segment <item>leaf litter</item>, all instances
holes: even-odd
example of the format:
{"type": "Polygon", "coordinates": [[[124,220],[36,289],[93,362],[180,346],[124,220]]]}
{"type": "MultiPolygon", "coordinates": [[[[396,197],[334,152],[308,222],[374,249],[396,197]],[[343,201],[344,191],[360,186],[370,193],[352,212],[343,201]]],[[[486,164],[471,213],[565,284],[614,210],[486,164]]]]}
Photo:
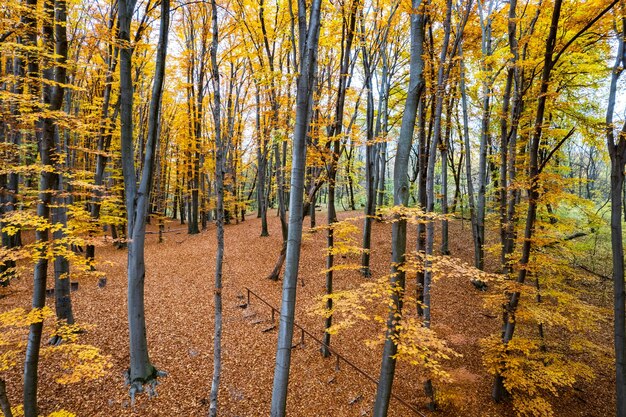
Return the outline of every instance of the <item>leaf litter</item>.
{"type": "MultiPolygon", "coordinates": [[[[148,341],[151,360],[156,367],[167,372],[157,388],[158,398],[140,395],[132,408],[122,374],[128,366],[128,334],[126,314],[126,253],[106,243],[97,247],[98,268],[107,278],[106,288],[99,288],[93,276],[77,277],[81,290],[72,293],[75,316],[80,323],[88,323],[91,327],[81,338],[81,343],[94,345],[111,357],[112,367],[105,377],[96,380],[66,385],[58,385],[51,376],[54,365],[43,357],[40,366],[39,407],[43,415],[59,409],[71,410],[78,416],[140,416],[144,417],[205,416],[208,412],[212,364],[213,328],[213,280],[216,246],[214,225],[210,224],[208,229],[197,235],[182,237],[174,233],[164,235],[164,243],[157,243],[157,234],[146,235],[146,284],[145,295],[148,341]]],[[[280,307],[282,281],[275,282],[264,279],[275,263],[281,244],[279,218],[269,215],[270,237],[260,237],[260,220],[255,218],[226,226],[223,287],[224,311],[222,373],[219,400],[219,415],[228,417],[269,415],[277,333],[271,321],[271,309],[254,298],[247,304],[245,287],[249,288],[275,307],[280,307]]],[[[433,327],[462,357],[452,359],[448,366],[454,382],[443,388],[451,399],[438,416],[511,416],[510,405],[493,403],[490,398],[492,379],[482,367],[479,340],[496,330],[500,319],[484,314],[482,295],[466,280],[443,276],[433,284],[433,327]]],[[[337,370],[335,357],[322,359],[318,344],[306,336],[302,346],[297,328],[294,334],[288,402],[289,414],[295,416],[370,416],[376,390],[373,384],[341,361],[337,370]]],[[[302,247],[295,321],[320,339],[323,334],[323,319],[309,313],[324,292],[325,231],[306,232],[302,247]]],[[[565,416],[604,416],[613,413],[613,371],[597,368],[598,379],[592,384],[581,384],[575,392],[565,392],[557,400],[556,413],[565,416]]],[[[376,339],[379,326],[374,323],[362,322],[332,337],[331,346],[374,378],[378,378],[381,347],[366,345],[366,341],[376,339]]],[[[427,414],[420,373],[406,363],[399,363],[393,388],[394,393],[427,414]]],[[[391,225],[374,222],[371,257],[372,277],[381,277],[389,272],[391,245],[391,225]]],[[[14,281],[0,301],[0,313],[18,307],[29,308],[32,283],[27,268],[23,268],[21,279],[14,281]]],[[[450,221],[450,242],[452,255],[470,263],[473,256],[467,238],[470,232],[467,222],[450,221]]],[[[11,403],[17,406],[21,398],[21,365],[4,374],[11,403]]],[[[357,272],[348,270],[335,273],[335,289],[354,289],[366,280],[357,272]]],[[[599,343],[609,346],[612,342],[610,321],[606,319],[593,337],[599,343]]],[[[392,398],[389,416],[411,416],[415,414],[392,398]]],[[[409,248],[416,240],[415,227],[409,227],[409,248]]],[[[166,228],[173,230],[181,226],[171,221],[166,228]]],[[[342,220],[356,214],[340,213],[342,220]]]]}

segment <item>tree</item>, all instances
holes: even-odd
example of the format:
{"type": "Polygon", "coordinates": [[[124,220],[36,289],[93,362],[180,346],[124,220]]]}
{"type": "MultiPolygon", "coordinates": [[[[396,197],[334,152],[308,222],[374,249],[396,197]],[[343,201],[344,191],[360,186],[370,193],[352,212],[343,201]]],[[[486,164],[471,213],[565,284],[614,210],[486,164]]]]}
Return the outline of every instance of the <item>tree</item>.
{"type": "MultiPolygon", "coordinates": [[[[349,75],[350,55],[354,38],[358,8],[360,7],[359,0],[353,0],[350,5],[350,13],[342,18],[342,46],[340,56],[340,73],[336,99],[334,120],[328,131],[329,144],[332,148],[329,162],[326,167],[328,179],[328,211],[327,215],[328,225],[327,235],[326,284],[326,294],[333,294],[333,272],[334,256],[333,252],[334,240],[334,234],[333,225],[337,220],[335,200],[335,194],[339,155],[340,157],[340,139],[343,129],[344,108],[349,75]]],[[[332,323],[332,316],[327,316],[325,324],[324,345],[321,350],[324,357],[331,356],[328,348],[331,336],[328,330],[332,323]]],[[[332,298],[328,298],[327,309],[332,310],[332,298]]]]}
{"type": "Polygon", "coordinates": [[[159,131],[159,122],[167,49],[167,41],[169,29],[169,0],[161,0],[161,15],[155,72],[149,111],[148,131],[140,183],[136,181],[137,175],[134,158],[132,60],[130,38],[130,28],[136,0],[119,0],[119,39],[122,46],[120,52],[121,143],[122,165],[124,176],[124,190],[127,215],[128,261],[127,269],[128,279],[128,313],[130,340],[130,367],[128,371],[128,381],[132,398],[143,389],[143,384],[150,383],[153,387],[158,376],[163,375],[152,364],[149,358],[146,334],[144,299],[145,265],[144,254],[146,219],[148,212],[154,167],[154,161],[159,131]]]}
{"type": "MultiPolygon", "coordinates": [[[[413,0],[411,14],[411,39],[410,74],[409,85],[398,145],[394,169],[394,205],[400,207],[407,205],[409,196],[408,173],[408,158],[414,130],[418,106],[424,86],[423,74],[424,68],[423,53],[425,10],[421,0],[413,0]]],[[[387,323],[387,330],[373,416],[382,417],[387,415],[395,371],[397,344],[393,337],[398,333],[397,322],[402,314],[402,292],[394,292],[391,301],[387,323]]],[[[392,266],[391,285],[403,289],[405,282],[404,272],[401,267],[405,260],[406,242],[406,219],[398,219],[393,225],[392,234],[392,266]]]]}
{"type": "MultiPolygon", "coordinates": [[[[381,11],[386,9],[382,7],[374,9],[374,26],[371,32],[366,31],[365,17],[362,9],[360,23],[361,53],[363,66],[364,84],[366,91],[366,112],[365,129],[366,133],[365,146],[365,173],[366,193],[365,214],[363,230],[363,248],[361,273],[366,277],[372,276],[369,264],[370,258],[372,223],[376,214],[376,209],[378,188],[377,181],[380,176],[379,168],[384,168],[380,161],[380,144],[376,142],[376,136],[381,133],[385,136],[387,132],[381,132],[382,126],[380,120],[381,114],[376,119],[373,86],[373,79],[375,75],[375,70],[381,57],[386,61],[385,49],[392,20],[399,6],[399,2],[393,2],[389,8],[389,15],[386,20],[386,25],[382,25],[384,21],[381,11]],[[367,37],[373,38],[369,46],[367,43],[367,37]]],[[[384,82],[387,74],[384,74],[380,94],[379,107],[387,109],[388,94],[384,82]]],[[[384,62],[383,67],[383,73],[388,70],[384,62]]]]}
{"type": "MultiPolygon", "coordinates": [[[[42,168],[39,184],[39,201],[37,205],[37,214],[43,223],[48,223],[52,201],[51,190],[56,190],[58,186],[59,176],[55,169],[55,165],[59,157],[57,153],[54,139],[55,133],[55,118],[50,113],[45,113],[40,119],[42,131],[39,147],[42,168]]],[[[23,392],[24,408],[24,416],[29,417],[38,417],[37,396],[39,355],[43,328],[43,320],[30,324],[24,369],[24,388],[23,392]]],[[[49,228],[47,224],[36,232],[36,242],[44,245],[35,266],[32,306],[33,310],[42,310],[45,306],[45,296],[48,266],[48,258],[45,252],[45,247],[49,242],[49,228]]],[[[58,66],[49,64],[44,70],[44,78],[48,83],[43,88],[43,102],[49,112],[53,112],[61,109],[64,91],[61,83],[65,81],[65,70],[58,66]]],[[[56,16],[59,26],[64,25],[65,15],[65,1],[61,0],[57,3],[46,1],[44,5],[43,39],[45,52],[52,52],[54,43],[54,31],[53,26],[56,16]],[[54,12],[58,8],[58,14],[54,12]]],[[[27,17],[25,21],[29,31],[29,45],[33,46],[37,44],[36,21],[36,14],[37,0],[28,0],[25,12],[27,17]]],[[[54,48],[56,53],[63,59],[67,57],[67,45],[60,36],[54,48]]],[[[32,57],[29,63],[29,76],[33,76],[39,72],[39,66],[32,57]]],[[[65,63],[60,60],[59,64],[65,63]]]]}
{"type": "Polygon", "coordinates": [[[621,417],[626,416],[626,316],[624,280],[624,258],[622,224],[622,192],[624,188],[624,182],[626,162],[626,122],[617,133],[614,124],[614,118],[618,81],[626,65],[626,27],[625,4],[621,1],[618,16],[618,21],[621,25],[618,35],[618,50],[611,76],[607,109],[606,114],[606,141],[611,163],[610,173],[611,229],[612,262],[613,274],[614,296],[614,342],[616,370],[616,416],[621,417]]]}
{"type": "Polygon", "coordinates": [[[210,49],[211,70],[213,89],[213,113],[215,140],[215,172],[217,205],[216,203],[217,245],[214,290],[215,316],[213,375],[211,386],[209,415],[213,417],[217,416],[219,386],[221,371],[221,348],[222,326],[222,271],[224,252],[224,146],[222,141],[221,120],[220,76],[217,58],[219,29],[218,24],[218,14],[216,0],[212,0],[212,41],[210,49]]]}
{"type": "MultiPolygon", "coordinates": [[[[502,336],[502,343],[505,349],[513,337],[517,322],[515,315],[519,304],[521,294],[520,285],[524,284],[529,273],[531,256],[539,203],[543,188],[540,175],[550,160],[563,143],[573,134],[575,129],[570,130],[549,152],[540,151],[540,146],[545,142],[543,136],[545,116],[553,70],[566,50],[584,33],[617,3],[614,1],[598,13],[580,30],[573,35],[557,50],[556,45],[562,5],[562,0],[556,0],[553,6],[548,36],[545,43],[545,50],[539,92],[528,152],[529,165],[528,169],[529,183],[527,190],[528,196],[528,203],[522,248],[516,282],[519,286],[510,294],[508,302],[504,308],[504,326],[502,336]]],[[[492,396],[495,401],[500,401],[504,393],[504,380],[501,373],[497,371],[492,396]]]]}
{"type": "Polygon", "coordinates": [[[293,141],[290,202],[289,203],[289,223],[286,256],[285,274],[283,280],[283,292],[272,394],[271,417],[283,417],[286,413],[286,406],[294,320],[297,282],[302,233],[303,209],[304,174],[306,155],[306,136],[309,125],[311,106],[310,96],[313,89],[319,36],[321,0],[313,0],[308,21],[306,17],[306,4],[304,0],[298,0],[298,10],[300,62],[300,73],[297,83],[296,110],[296,118],[293,141]]]}
{"type": "MultiPolygon", "coordinates": [[[[61,109],[63,98],[55,95],[65,96],[65,88],[60,86],[67,84],[66,68],[68,52],[67,29],[67,9],[65,0],[59,0],[55,5],[55,21],[54,34],[56,46],[57,64],[54,77],[57,84],[53,99],[58,101],[50,106],[51,110],[56,108],[61,109]]],[[[74,324],[74,317],[71,300],[70,269],[70,262],[65,252],[69,252],[69,245],[61,242],[61,253],[57,254],[54,260],[55,292],[55,306],[57,318],[67,324],[74,324]]],[[[59,154],[55,167],[58,172],[57,189],[59,195],[55,196],[55,205],[52,209],[52,223],[62,226],[53,232],[53,239],[58,242],[64,240],[67,236],[68,219],[67,212],[68,199],[63,196],[67,186],[64,176],[60,172],[68,166],[61,163],[59,154]]],[[[54,134],[56,150],[58,154],[67,153],[67,147],[62,145],[60,138],[60,128],[56,127],[54,134]]],[[[61,343],[61,338],[57,337],[51,343],[61,343]]]]}
{"type": "Polygon", "coordinates": [[[480,250],[477,259],[479,269],[484,269],[485,222],[486,202],[486,189],[488,181],[487,175],[487,149],[490,138],[491,97],[493,84],[492,67],[490,63],[490,58],[493,53],[492,46],[492,13],[495,5],[493,0],[489,0],[486,2],[478,1],[481,32],[481,47],[482,59],[481,66],[483,71],[487,74],[482,81],[482,113],[480,143],[477,198],[476,211],[477,234],[478,242],[474,245],[480,250]]]}

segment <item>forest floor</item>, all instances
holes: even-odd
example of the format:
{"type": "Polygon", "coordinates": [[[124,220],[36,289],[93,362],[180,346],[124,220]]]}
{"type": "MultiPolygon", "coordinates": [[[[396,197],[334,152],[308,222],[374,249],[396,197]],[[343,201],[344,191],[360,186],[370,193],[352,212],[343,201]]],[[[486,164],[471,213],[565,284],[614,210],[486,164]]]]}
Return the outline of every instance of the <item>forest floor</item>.
{"type": "MultiPolygon", "coordinates": [[[[128,335],[126,313],[126,253],[105,242],[97,248],[98,269],[106,274],[108,282],[105,288],[99,289],[93,276],[76,277],[81,287],[72,295],[76,320],[94,326],[81,337],[81,342],[95,345],[111,358],[112,366],[108,375],[97,380],[64,386],[54,383],[50,364],[45,356],[41,362],[39,401],[42,415],[63,408],[82,416],[207,416],[212,371],[214,258],[216,246],[214,224],[198,235],[189,236],[176,221],[167,224],[164,244],[157,243],[157,234],[147,234],[146,255],[146,311],[150,356],[155,366],[169,374],[160,381],[157,399],[141,394],[134,407],[130,406],[122,372],[128,367],[128,335]]],[[[271,309],[253,297],[248,308],[241,308],[248,287],[276,307],[280,306],[282,283],[266,280],[276,260],[281,244],[279,220],[273,214],[269,219],[270,237],[260,238],[260,221],[252,216],[244,222],[225,227],[223,368],[219,399],[220,416],[263,416],[269,413],[277,333],[271,326],[271,309]]],[[[485,312],[482,292],[477,291],[467,279],[442,276],[433,285],[433,329],[463,356],[452,360],[446,366],[455,381],[445,389],[452,394],[449,405],[434,414],[426,410],[420,374],[408,364],[398,364],[393,392],[427,415],[454,416],[510,416],[510,404],[496,405],[490,399],[491,376],[486,373],[482,363],[479,340],[498,330],[501,319],[485,312]]],[[[342,362],[337,371],[335,358],[322,359],[318,344],[306,337],[303,345],[293,348],[287,411],[293,416],[371,416],[376,386],[342,362]]],[[[325,231],[307,232],[303,242],[297,301],[296,322],[319,338],[323,336],[323,319],[310,312],[324,292],[325,231]]],[[[613,370],[595,367],[597,377],[594,383],[578,383],[575,389],[561,393],[555,407],[556,414],[562,416],[606,416],[614,413],[613,370]]],[[[379,324],[362,322],[332,337],[331,346],[377,380],[380,365],[381,345],[370,346],[364,342],[379,337],[379,324]]],[[[391,225],[375,222],[373,226],[371,266],[373,279],[382,277],[389,272],[391,245],[391,225]]],[[[32,285],[31,277],[24,273],[22,278],[14,281],[0,301],[0,313],[16,307],[29,308],[32,285]]],[[[472,259],[471,233],[467,222],[453,221],[450,226],[451,254],[469,263],[472,259]]],[[[21,369],[19,365],[5,375],[10,401],[18,405],[21,397],[21,369]]],[[[335,289],[353,289],[365,281],[358,272],[344,271],[335,274],[335,289]]],[[[601,322],[594,339],[608,347],[612,344],[610,319],[601,322]]],[[[396,400],[391,401],[389,416],[411,416],[416,414],[396,400]]],[[[415,232],[411,226],[408,240],[410,248],[415,245],[415,232]]],[[[606,284],[598,285],[597,291],[607,293],[606,284]]],[[[300,332],[295,332],[294,343],[300,343],[300,332]]],[[[318,223],[325,221],[325,214],[318,213],[318,223]]],[[[342,219],[358,213],[340,213],[342,219]]]]}

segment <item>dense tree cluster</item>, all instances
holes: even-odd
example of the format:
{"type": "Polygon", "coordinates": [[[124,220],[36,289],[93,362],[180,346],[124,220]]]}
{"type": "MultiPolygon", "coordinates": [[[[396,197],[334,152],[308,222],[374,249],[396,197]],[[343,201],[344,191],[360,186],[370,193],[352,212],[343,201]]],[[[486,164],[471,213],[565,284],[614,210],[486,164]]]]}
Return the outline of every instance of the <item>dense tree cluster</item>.
{"type": "MultiPolygon", "coordinates": [[[[214,278],[215,330],[210,415],[217,416],[221,356],[224,225],[245,221],[251,210],[261,219],[260,236],[269,236],[267,218],[275,210],[281,221],[282,247],[275,249],[276,265],[265,277],[284,281],[271,411],[271,416],[285,416],[303,224],[316,225],[318,208],[326,210],[325,333],[322,354],[327,358],[336,319],[372,294],[337,295],[332,280],[340,269],[334,256],[345,250],[346,224],[338,221],[337,210],[363,211],[360,243],[349,247],[362,258],[358,270],[369,281],[372,224],[377,221],[392,221],[391,273],[379,288],[380,304],[388,308],[374,416],[387,415],[396,362],[407,356],[425,370],[430,409],[437,408],[438,361],[448,349],[431,330],[431,284],[436,275],[453,271],[499,289],[486,301],[503,322],[483,344],[485,368],[494,376],[492,398],[499,402],[510,396],[515,411],[523,415],[552,415],[550,396],[591,374],[574,350],[596,318],[594,307],[577,296],[576,281],[587,275],[613,276],[617,415],[626,417],[626,317],[624,280],[623,223],[626,212],[626,132],[622,73],[626,63],[626,2],[618,0],[205,0],[23,0],[5,3],[0,9],[0,285],[7,286],[25,270],[33,273],[32,314],[15,312],[15,320],[0,315],[2,326],[28,325],[23,378],[23,412],[26,417],[37,417],[38,364],[45,318],[53,313],[46,306],[46,288],[54,286],[55,313],[59,324],[52,345],[76,343],[74,323],[69,278],[75,269],[99,278],[97,249],[106,235],[127,252],[130,397],[153,388],[167,370],[157,370],[149,356],[144,312],[145,240],[147,224],[156,224],[161,239],[166,218],[176,219],[193,235],[217,223],[217,260],[214,278]],[[475,265],[458,270],[446,260],[450,253],[448,222],[455,217],[470,220],[475,265]],[[547,327],[572,333],[569,343],[555,348],[544,336],[547,327]],[[407,227],[417,228],[417,241],[407,241],[407,227]],[[594,256],[588,256],[589,236],[595,236],[594,256]],[[55,283],[47,283],[49,269],[55,283]]],[[[0,377],[0,405],[6,417],[12,414],[0,377]]]]}

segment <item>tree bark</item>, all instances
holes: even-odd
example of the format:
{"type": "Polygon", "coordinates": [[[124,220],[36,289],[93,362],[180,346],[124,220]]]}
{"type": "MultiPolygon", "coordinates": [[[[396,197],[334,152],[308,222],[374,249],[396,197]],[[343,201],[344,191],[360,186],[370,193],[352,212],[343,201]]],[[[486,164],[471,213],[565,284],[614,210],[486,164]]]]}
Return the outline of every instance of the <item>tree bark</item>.
{"type": "Polygon", "coordinates": [[[222,271],[224,252],[224,147],[222,140],[221,119],[220,76],[217,58],[218,42],[218,16],[216,0],[212,0],[212,42],[210,52],[214,103],[213,110],[216,155],[215,164],[216,194],[216,221],[217,229],[216,234],[217,244],[215,274],[214,291],[215,315],[213,357],[213,374],[211,386],[209,413],[210,417],[216,417],[218,408],[218,397],[221,372],[221,350],[222,328],[222,271]]]}
{"type": "MultiPolygon", "coordinates": [[[[529,262],[532,248],[532,239],[535,227],[538,201],[540,196],[539,187],[539,148],[542,136],[545,111],[551,73],[554,63],[553,56],[557,35],[562,0],[555,0],[549,34],[546,40],[546,45],[539,97],[538,101],[533,134],[531,139],[529,155],[530,160],[529,175],[531,183],[528,192],[528,205],[521,258],[519,264],[520,268],[518,273],[517,282],[523,284],[528,273],[527,267],[529,262]]],[[[503,342],[505,346],[513,337],[516,324],[515,314],[520,298],[520,293],[516,292],[511,295],[505,311],[503,342]]],[[[497,373],[491,397],[496,401],[500,401],[504,393],[504,379],[501,373],[497,373]]]]}
{"type": "MultiPolygon", "coordinates": [[[[50,190],[57,190],[58,175],[54,167],[57,157],[55,153],[54,135],[55,121],[51,116],[40,118],[41,133],[39,143],[39,154],[42,167],[39,183],[39,191],[37,207],[37,216],[48,226],[50,219],[50,206],[52,202],[52,194],[50,190]]],[[[38,417],[37,397],[39,357],[43,326],[43,321],[34,323],[30,324],[29,329],[24,366],[23,395],[24,417],[38,417]]],[[[48,227],[35,229],[35,240],[40,247],[34,271],[34,279],[32,303],[32,310],[41,310],[45,305],[45,295],[48,267],[48,259],[46,251],[46,247],[50,244],[48,227]]],[[[37,0],[27,0],[22,21],[27,29],[27,46],[36,47],[37,43],[37,23],[36,18],[37,0]]],[[[44,5],[45,21],[42,28],[43,47],[46,53],[54,52],[53,41],[54,2],[46,1],[44,5]]],[[[43,104],[51,107],[60,108],[62,94],[58,94],[59,85],[54,90],[49,83],[43,90],[43,104]]],[[[39,77],[39,68],[38,59],[31,55],[28,66],[28,77],[39,77]]],[[[44,71],[43,78],[49,81],[54,81],[54,67],[49,62],[44,71]]]]}
{"type": "Polygon", "coordinates": [[[487,149],[490,138],[490,127],[491,107],[490,100],[492,92],[491,65],[487,62],[492,54],[492,12],[494,4],[493,0],[490,0],[487,5],[486,16],[484,16],[483,3],[479,2],[480,19],[481,23],[482,69],[487,75],[482,83],[482,111],[479,160],[478,184],[476,212],[478,239],[478,269],[484,269],[485,220],[486,210],[486,189],[488,180],[487,163],[487,149]]]}
{"type": "Polygon", "coordinates": [[[517,119],[516,114],[519,107],[520,81],[518,63],[519,55],[517,37],[517,21],[516,12],[517,0],[511,0],[509,7],[508,26],[509,48],[512,55],[509,65],[503,100],[500,124],[501,128],[500,137],[500,186],[499,195],[501,254],[501,260],[502,270],[507,273],[511,272],[509,258],[512,253],[514,243],[512,234],[513,230],[513,214],[509,207],[510,203],[515,197],[515,192],[510,188],[514,179],[515,165],[517,119]],[[514,94],[511,128],[509,132],[508,119],[512,94],[514,94]],[[515,83],[515,91],[513,88],[515,83]]]}
{"type": "Polygon", "coordinates": [[[127,216],[128,256],[128,312],[130,343],[130,368],[128,374],[131,398],[142,390],[141,386],[146,383],[152,383],[161,374],[152,365],[149,358],[146,333],[144,298],[145,265],[144,260],[145,234],[146,221],[155,162],[155,150],[158,142],[160,113],[167,49],[167,40],[169,29],[169,0],[163,0],[161,4],[161,18],[154,79],[150,103],[148,125],[148,135],[146,143],[140,182],[138,186],[134,160],[133,125],[133,107],[132,64],[129,33],[135,4],[135,0],[119,0],[119,15],[120,23],[119,37],[121,42],[120,55],[121,136],[122,165],[127,216]]]}
{"type": "Polygon", "coordinates": [[[0,409],[5,417],[13,417],[13,415],[6,391],[6,384],[5,380],[0,378],[0,409]]]}
{"type": "MultiPolygon", "coordinates": [[[[98,227],[98,222],[100,215],[102,193],[99,188],[103,185],[105,169],[108,161],[108,154],[111,142],[114,126],[120,106],[120,100],[116,103],[113,115],[109,116],[110,106],[113,84],[113,75],[116,69],[118,61],[119,51],[118,47],[111,44],[108,47],[108,59],[103,98],[101,123],[98,134],[96,165],[94,176],[94,195],[90,207],[90,214],[91,218],[94,223],[93,228],[98,227]]],[[[95,257],[95,245],[87,244],[85,251],[85,256],[89,263],[92,270],[95,269],[94,263],[95,257]]],[[[111,7],[108,24],[108,30],[113,31],[115,27],[115,8],[111,7]]]]}
{"type": "MultiPolygon", "coordinates": [[[[423,74],[424,64],[423,59],[424,25],[425,15],[422,6],[422,0],[412,0],[410,73],[409,86],[398,142],[394,168],[394,206],[407,206],[409,197],[408,164],[417,111],[424,85],[423,74]]],[[[387,329],[382,358],[379,380],[373,413],[373,417],[383,417],[387,415],[395,371],[396,361],[398,328],[397,322],[402,313],[403,293],[394,291],[391,297],[391,304],[387,321],[387,329]]],[[[405,282],[405,275],[401,267],[405,259],[406,243],[406,220],[396,219],[392,227],[392,269],[391,286],[398,285],[403,291],[405,282]]]]}
{"type": "Polygon", "coordinates": [[[611,216],[611,234],[614,299],[614,339],[616,383],[615,391],[616,399],[616,417],[626,417],[626,298],[624,280],[624,258],[622,216],[622,195],[624,187],[624,171],[626,167],[626,122],[615,138],[614,116],[618,81],[626,64],[626,16],[622,16],[618,52],[612,73],[606,117],[606,136],[607,146],[611,162],[610,181],[611,216]]]}
{"type": "Polygon", "coordinates": [[[460,63],[460,85],[463,120],[463,138],[465,150],[465,164],[467,185],[468,201],[473,241],[474,245],[474,266],[479,269],[482,261],[481,254],[481,245],[476,208],[476,202],[473,183],[471,158],[471,148],[469,136],[469,122],[467,96],[465,81],[465,68],[462,49],[462,43],[459,47],[460,63]]]}
{"type": "Polygon", "coordinates": [[[298,271],[302,236],[304,178],[306,159],[306,137],[309,125],[311,106],[310,94],[313,89],[317,55],[317,49],[319,37],[321,0],[312,0],[308,28],[306,20],[306,1],[298,0],[298,12],[300,31],[300,73],[297,84],[296,111],[296,119],[293,140],[291,183],[291,189],[289,209],[289,223],[287,244],[285,273],[283,281],[283,290],[272,395],[271,412],[271,417],[283,417],[286,413],[287,392],[292,345],[298,271]]]}
{"type": "MultiPolygon", "coordinates": [[[[340,75],[335,106],[335,114],[332,126],[329,130],[329,137],[333,138],[329,163],[327,167],[328,178],[327,243],[326,274],[325,278],[326,294],[330,296],[333,292],[333,276],[334,256],[332,252],[334,244],[334,232],[333,225],[337,220],[335,201],[335,190],[341,141],[343,130],[344,107],[349,74],[350,54],[354,37],[357,15],[357,11],[360,5],[360,0],[352,0],[350,14],[343,18],[340,64],[340,75]]],[[[322,347],[322,355],[326,357],[330,356],[329,348],[331,335],[328,331],[332,324],[332,316],[328,316],[325,321],[324,345],[322,347]]],[[[327,310],[331,312],[333,305],[332,298],[328,298],[326,305],[327,310]]]]}
{"type": "MultiPolygon", "coordinates": [[[[55,26],[56,52],[58,65],[55,71],[55,81],[57,85],[55,93],[54,104],[50,110],[59,110],[62,105],[62,100],[65,95],[65,89],[61,86],[67,84],[66,69],[66,64],[68,52],[67,30],[66,25],[67,20],[65,0],[57,0],[55,6],[55,26]]],[[[70,267],[68,258],[62,254],[56,256],[54,260],[55,292],[55,306],[57,319],[61,320],[69,324],[74,324],[74,318],[71,300],[70,275],[70,267]]],[[[52,224],[61,224],[63,227],[53,233],[53,240],[58,241],[66,237],[67,219],[67,199],[62,196],[65,188],[62,174],[58,173],[57,188],[59,195],[55,196],[55,205],[52,209],[52,224]]],[[[68,152],[60,142],[58,126],[54,131],[54,136],[56,152],[68,152]]],[[[60,173],[62,167],[57,158],[57,169],[60,173]]],[[[64,244],[64,251],[68,251],[68,245],[64,244]]]]}

